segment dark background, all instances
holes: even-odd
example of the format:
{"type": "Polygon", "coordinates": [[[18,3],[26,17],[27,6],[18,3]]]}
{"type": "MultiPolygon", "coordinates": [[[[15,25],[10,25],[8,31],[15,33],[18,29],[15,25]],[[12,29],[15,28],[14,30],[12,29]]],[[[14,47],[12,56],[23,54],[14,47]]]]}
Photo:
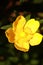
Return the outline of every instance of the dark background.
{"type": "MultiPolygon", "coordinates": [[[[42,29],[43,25],[43,0],[0,0],[0,28],[3,26],[8,25],[14,21],[18,15],[23,15],[25,18],[27,15],[31,15],[30,18],[34,18],[40,20],[41,25],[40,28],[40,33],[43,34],[43,27],[42,29]]],[[[43,65],[43,39],[40,45],[32,47],[29,48],[31,49],[27,52],[26,53],[19,51],[16,49],[15,48],[13,45],[14,44],[9,44],[9,43],[5,35],[5,30],[4,29],[0,29],[0,65],[43,65]]]]}

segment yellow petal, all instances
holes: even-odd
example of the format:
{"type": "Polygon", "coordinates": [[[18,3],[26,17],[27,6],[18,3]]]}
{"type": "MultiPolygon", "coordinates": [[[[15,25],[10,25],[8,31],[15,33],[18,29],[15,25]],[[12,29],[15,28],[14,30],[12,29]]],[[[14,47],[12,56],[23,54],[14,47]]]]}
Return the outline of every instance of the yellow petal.
{"type": "Polygon", "coordinates": [[[30,34],[34,33],[38,30],[39,26],[40,26],[39,21],[35,21],[35,19],[32,19],[28,20],[24,28],[24,30],[26,33],[30,33],[30,34]]]}
{"type": "Polygon", "coordinates": [[[30,34],[26,36],[26,40],[30,41],[29,40],[34,36],[32,35],[30,35],[30,34]]]}
{"type": "Polygon", "coordinates": [[[42,35],[38,33],[35,33],[33,36],[33,37],[29,42],[31,46],[39,45],[41,43],[42,39],[42,35]]]}
{"type": "Polygon", "coordinates": [[[16,28],[16,27],[21,17],[22,16],[18,16],[15,21],[14,20],[12,27],[13,25],[13,29],[15,32],[16,28]]]}
{"type": "Polygon", "coordinates": [[[26,21],[24,17],[20,15],[21,16],[16,17],[18,18],[13,22],[13,30],[16,31],[14,30],[19,31],[21,30],[21,27],[22,29],[26,21]]]}
{"type": "Polygon", "coordinates": [[[22,42],[18,43],[15,43],[14,46],[16,49],[24,52],[28,52],[30,47],[28,43],[29,42],[25,42],[21,43],[22,42]]]}
{"type": "Polygon", "coordinates": [[[22,31],[24,26],[26,22],[25,18],[22,16],[21,15],[18,21],[17,27],[16,28],[16,32],[19,33],[22,31]]]}
{"type": "Polygon", "coordinates": [[[6,36],[7,37],[9,42],[12,43],[13,43],[14,39],[14,34],[12,28],[8,28],[5,32],[6,36]]]}
{"type": "Polygon", "coordinates": [[[15,34],[15,39],[16,41],[22,39],[20,38],[25,38],[25,36],[26,36],[24,32],[22,30],[22,32],[15,34]]]}

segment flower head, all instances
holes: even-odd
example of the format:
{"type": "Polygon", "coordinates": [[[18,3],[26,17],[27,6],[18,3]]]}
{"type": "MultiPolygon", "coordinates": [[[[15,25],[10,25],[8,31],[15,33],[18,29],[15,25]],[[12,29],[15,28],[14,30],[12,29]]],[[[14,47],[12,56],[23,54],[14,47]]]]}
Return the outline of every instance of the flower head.
{"type": "Polygon", "coordinates": [[[14,43],[14,47],[18,50],[26,52],[29,51],[30,47],[30,44],[32,46],[39,45],[41,43],[42,39],[42,35],[39,33],[37,31],[40,25],[39,21],[35,20],[36,19],[31,19],[26,22],[26,19],[22,16],[18,16],[16,20],[13,22],[12,27],[13,28],[9,28],[5,31],[6,37],[7,37],[9,42],[12,43],[14,43]]]}

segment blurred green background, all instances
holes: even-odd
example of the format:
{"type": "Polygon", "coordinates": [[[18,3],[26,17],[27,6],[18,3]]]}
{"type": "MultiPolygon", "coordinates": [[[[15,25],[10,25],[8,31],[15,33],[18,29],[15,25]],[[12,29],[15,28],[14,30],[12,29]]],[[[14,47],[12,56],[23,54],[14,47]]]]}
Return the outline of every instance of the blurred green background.
{"type": "Polygon", "coordinates": [[[43,0],[15,0],[17,1],[13,0],[0,0],[0,65],[43,65],[43,39],[40,45],[32,47],[31,46],[29,51],[25,53],[17,50],[13,45],[14,44],[10,44],[7,39],[5,35],[5,30],[10,27],[12,23],[16,18],[17,16],[22,15],[26,18],[26,20],[33,18],[36,18],[34,19],[39,20],[41,25],[40,26],[39,31],[42,35],[43,33],[43,0]]]}

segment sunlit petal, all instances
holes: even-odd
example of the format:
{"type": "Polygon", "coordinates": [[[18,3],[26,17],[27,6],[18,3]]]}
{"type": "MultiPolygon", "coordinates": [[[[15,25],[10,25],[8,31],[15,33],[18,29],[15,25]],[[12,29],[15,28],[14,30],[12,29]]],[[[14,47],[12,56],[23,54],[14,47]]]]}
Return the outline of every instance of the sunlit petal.
{"type": "Polygon", "coordinates": [[[29,50],[30,47],[28,42],[22,42],[24,43],[19,42],[21,43],[15,43],[14,46],[16,49],[24,52],[30,51],[29,50]]]}
{"type": "Polygon", "coordinates": [[[22,16],[21,15],[17,17],[17,18],[13,23],[13,30],[15,31],[16,29],[17,33],[19,31],[20,33],[20,31],[24,26],[26,22],[26,19],[22,16]]]}
{"type": "Polygon", "coordinates": [[[25,18],[22,16],[20,16],[20,20],[19,18],[18,23],[16,29],[17,34],[18,33],[22,32],[24,26],[26,22],[25,18]]]}
{"type": "Polygon", "coordinates": [[[35,33],[33,36],[33,37],[29,42],[31,46],[39,45],[41,43],[42,39],[42,35],[38,33],[35,33]]]}
{"type": "Polygon", "coordinates": [[[29,20],[28,20],[24,28],[24,31],[27,33],[31,33],[29,34],[35,33],[38,29],[40,25],[39,21],[35,21],[35,19],[31,19],[29,20]]]}

